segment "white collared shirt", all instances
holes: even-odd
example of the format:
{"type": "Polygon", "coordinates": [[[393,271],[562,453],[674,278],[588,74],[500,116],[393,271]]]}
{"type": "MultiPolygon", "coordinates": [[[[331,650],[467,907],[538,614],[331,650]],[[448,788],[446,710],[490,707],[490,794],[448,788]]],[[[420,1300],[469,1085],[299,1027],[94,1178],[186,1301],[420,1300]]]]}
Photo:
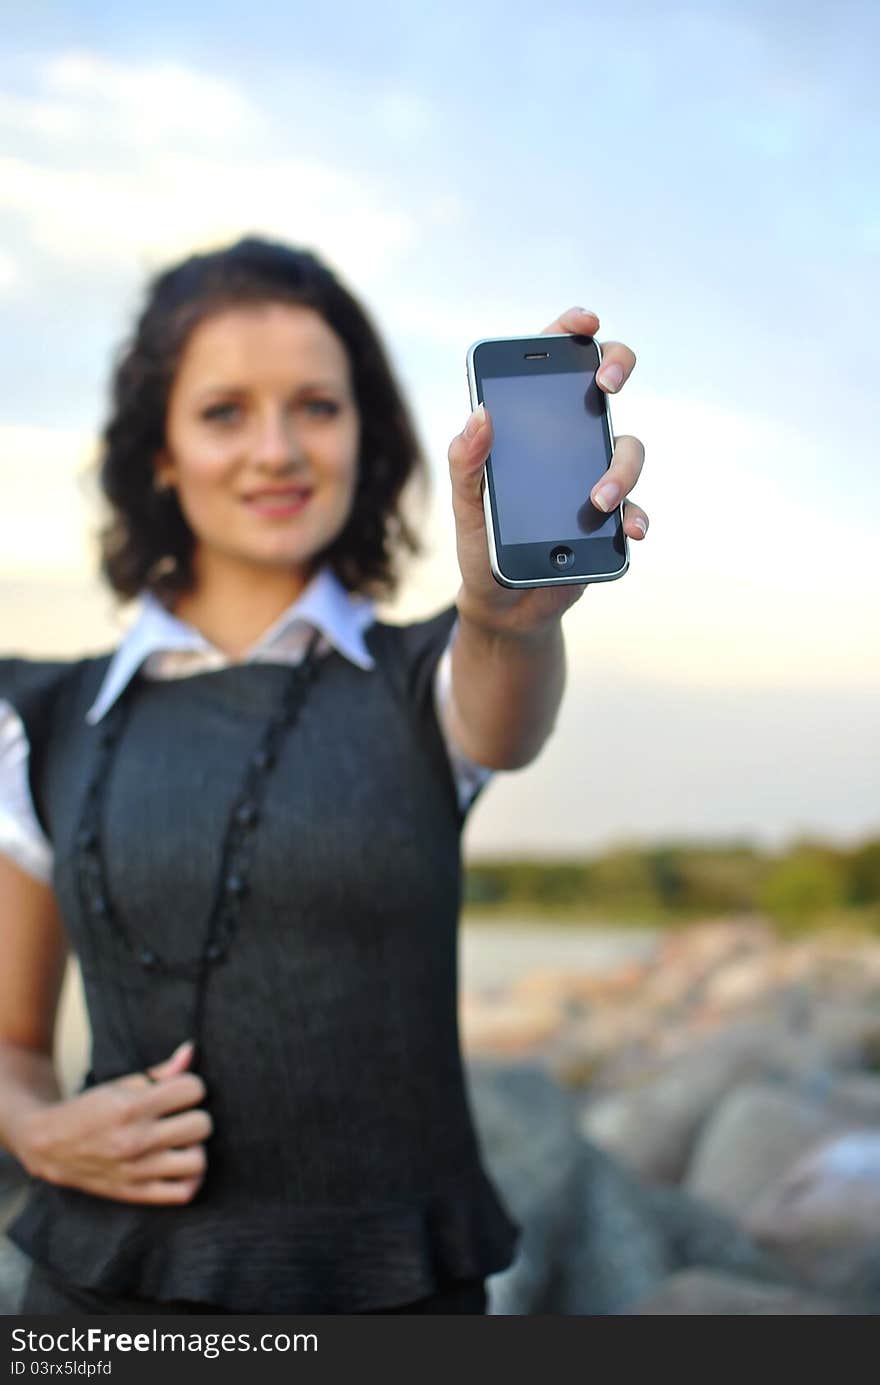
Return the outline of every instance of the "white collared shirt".
{"type": "MultiPolygon", "coordinates": [[[[323,566],[302,593],[247,652],[241,662],[299,663],[315,628],[321,632],[317,650],[319,657],[334,649],[362,669],[371,670],[376,666],[364,640],[364,633],[375,620],[375,603],[368,597],[349,593],[329,567],[323,566]]],[[[95,700],[86,713],[86,722],[94,726],[107,713],[139,668],[145,678],[175,679],[226,667],[233,661],[193,627],[168,611],[152,593],[146,591],[140,599],[140,613],[113,654],[95,700]]],[[[35,878],[49,883],[52,873],[52,847],[41,828],[31,798],[28,775],[29,748],[23,723],[10,703],[0,697],[0,850],[35,878]]],[[[447,716],[451,686],[451,647],[457,621],[435,672],[434,695],[438,719],[448,751],[462,811],[494,772],[470,759],[457,747],[449,730],[447,716]]]]}

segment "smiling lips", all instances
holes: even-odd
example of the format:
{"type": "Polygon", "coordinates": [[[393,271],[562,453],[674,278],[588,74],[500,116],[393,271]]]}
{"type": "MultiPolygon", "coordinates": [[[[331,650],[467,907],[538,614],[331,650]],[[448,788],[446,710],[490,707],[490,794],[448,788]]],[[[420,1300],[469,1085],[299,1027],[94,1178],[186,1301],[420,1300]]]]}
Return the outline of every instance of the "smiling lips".
{"type": "Polygon", "coordinates": [[[304,507],[311,495],[311,490],[297,487],[281,489],[269,489],[253,493],[252,495],[243,497],[244,502],[258,514],[277,517],[285,517],[298,512],[304,507]]]}

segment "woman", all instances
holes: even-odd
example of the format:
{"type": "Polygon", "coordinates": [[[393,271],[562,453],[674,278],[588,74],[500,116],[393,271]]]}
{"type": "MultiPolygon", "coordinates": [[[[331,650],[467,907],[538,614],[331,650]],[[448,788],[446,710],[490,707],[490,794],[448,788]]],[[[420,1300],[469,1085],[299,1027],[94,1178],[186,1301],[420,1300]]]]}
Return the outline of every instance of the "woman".
{"type": "MultiPolygon", "coordinates": [[[[314,255],[250,238],[223,251],[191,258],[158,276],[116,374],[99,475],[112,515],[102,534],[102,572],[121,600],[140,598],[140,615],[115,651],[77,661],[0,660],[0,1138],[31,1175],[30,1195],[8,1234],[34,1261],[23,1312],[484,1312],[486,1276],[510,1264],[519,1232],[485,1173],[466,1095],[456,1022],[456,930],[460,901],[460,832],[468,807],[493,769],[521,767],[534,757],[552,727],[565,681],[561,616],[584,588],[515,592],[496,585],[489,570],[479,482],[493,432],[479,410],[448,449],[461,581],[456,603],[430,619],[399,627],[375,620],[374,598],[397,588],[396,558],[419,545],[399,508],[402,489],[421,464],[407,411],[367,315],[314,255]],[[92,1032],[92,1066],[81,1091],[63,1099],[50,1058],[57,1002],[68,945],[80,961],[92,1032]]],[[[625,495],[642,469],[638,441],[620,437],[609,477],[625,495]]],[[[604,373],[628,376],[634,355],[615,342],[604,347],[604,373]]],[[[597,318],[573,308],[546,330],[595,332],[597,318]]],[[[645,516],[628,503],[626,532],[641,538],[645,516]]]]}

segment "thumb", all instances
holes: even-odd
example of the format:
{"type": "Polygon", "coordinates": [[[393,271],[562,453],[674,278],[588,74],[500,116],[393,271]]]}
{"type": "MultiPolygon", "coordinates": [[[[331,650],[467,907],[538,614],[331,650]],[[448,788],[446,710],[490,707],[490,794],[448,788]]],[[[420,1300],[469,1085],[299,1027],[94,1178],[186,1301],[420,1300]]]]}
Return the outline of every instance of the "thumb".
{"type": "Polygon", "coordinates": [[[482,517],[483,511],[481,486],[484,467],[494,442],[494,431],[491,419],[484,404],[480,404],[472,413],[463,431],[455,437],[449,445],[448,454],[449,469],[452,486],[453,506],[457,502],[482,517]]]}
{"type": "Polygon", "coordinates": [[[168,1059],[147,1069],[148,1075],[156,1081],[161,1081],[175,1076],[185,1071],[190,1064],[194,1056],[195,1046],[192,1040],[186,1040],[176,1049],[168,1059]]]}

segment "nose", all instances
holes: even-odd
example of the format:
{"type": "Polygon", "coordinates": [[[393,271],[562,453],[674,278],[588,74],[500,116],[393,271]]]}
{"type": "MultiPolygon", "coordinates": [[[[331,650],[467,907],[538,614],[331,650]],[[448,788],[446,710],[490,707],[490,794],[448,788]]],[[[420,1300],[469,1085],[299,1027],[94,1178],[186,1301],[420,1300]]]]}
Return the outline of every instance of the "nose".
{"type": "Polygon", "coordinates": [[[266,469],[286,471],[302,465],[305,459],[295,424],[280,410],[272,409],[266,411],[260,418],[254,445],[253,460],[256,465],[266,469]]]}

